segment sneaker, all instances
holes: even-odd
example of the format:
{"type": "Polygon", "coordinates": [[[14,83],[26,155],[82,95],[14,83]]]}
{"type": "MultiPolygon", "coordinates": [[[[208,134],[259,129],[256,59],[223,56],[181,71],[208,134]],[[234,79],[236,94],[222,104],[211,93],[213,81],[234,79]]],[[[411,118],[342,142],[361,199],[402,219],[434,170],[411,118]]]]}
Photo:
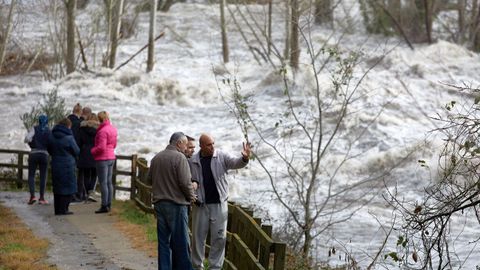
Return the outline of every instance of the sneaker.
{"type": "Polygon", "coordinates": [[[97,202],[97,199],[93,198],[95,197],[89,196],[88,195],[87,201],[93,202],[97,202]]]}
{"type": "Polygon", "coordinates": [[[34,197],[30,197],[30,200],[28,202],[29,205],[31,205],[35,203],[36,201],[36,197],[32,196],[34,197]]]}
{"type": "Polygon", "coordinates": [[[38,202],[38,204],[43,205],[47,205],[50,203],[48,201],[44,199],[40,199],[38,202]]]}

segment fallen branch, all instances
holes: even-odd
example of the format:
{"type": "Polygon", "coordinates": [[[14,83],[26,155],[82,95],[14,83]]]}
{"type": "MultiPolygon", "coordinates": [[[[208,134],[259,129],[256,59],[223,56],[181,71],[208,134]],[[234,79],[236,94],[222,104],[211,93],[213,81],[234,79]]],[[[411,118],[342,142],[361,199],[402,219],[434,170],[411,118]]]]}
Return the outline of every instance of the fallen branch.
{"type": "MultiPolygon", "coordinates": [[[[143,47],[128,59],[117,67],[116,69],[115,67],[115,71],[119,70],[122,67],[128,63],[139,54],[148,47],[148,44],[147,44],[143,47]]],[[[162,37],[164,36],[165,32],[163,31],[153,40],[156,41],[162,37]]]]}

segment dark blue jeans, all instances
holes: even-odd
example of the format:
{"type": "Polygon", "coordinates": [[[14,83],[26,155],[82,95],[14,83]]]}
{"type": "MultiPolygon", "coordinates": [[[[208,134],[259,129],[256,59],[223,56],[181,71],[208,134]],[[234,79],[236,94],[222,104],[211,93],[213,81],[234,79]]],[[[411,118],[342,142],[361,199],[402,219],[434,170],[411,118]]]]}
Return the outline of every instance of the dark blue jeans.
{"type": "Polygon", "coordinates": [[[45,190],[46,183],[46,179],[48,163],[48,155],[44,153],[30,153],[28,160],[28,182],[30,194],[32,197],[35,196],[35,174],[37,166],[38,166],[40,174],[40,198],[43,199],[45,190]]]}
{"type": "Polygon", "coordinates": [[[186,205],[181,205],[166,201],[155,202],[154,206],[157,216],[157,228],[158,250],[158,269],[161,270],[191,270],[192,268],[189,244],[188,230],[187,207],[186,205]]]}

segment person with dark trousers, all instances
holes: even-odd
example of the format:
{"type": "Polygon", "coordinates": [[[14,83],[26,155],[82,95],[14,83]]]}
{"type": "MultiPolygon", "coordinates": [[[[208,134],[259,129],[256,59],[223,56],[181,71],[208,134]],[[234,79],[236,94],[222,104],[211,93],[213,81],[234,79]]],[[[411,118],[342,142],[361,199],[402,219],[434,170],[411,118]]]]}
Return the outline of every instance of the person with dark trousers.
{"type": "Polygon", "coordinates": [[[113,173],[113,166],[116,160],[115,151],[114,153],[117,143],[117,129],[111,124],[109,114],[105,110],[97,114],[100,124],[97,130],[94,147],[91,150],[91,152],[96,164],[96,168],[101,194],[101,206],[95,213],[99,214],[109,212],[111,208],[111,204],[113,197],[113,185],[112,181],[113,173]]]}
{"type": "Polygon", "coordinates": [[[195,202],[195,197],[192,186],[191,180],[191,176],[188,162],[184,154],[187,146],[187,137],[181,132],[174,132],[170,138],[169,145],[152,159],[147,177],[147,184],[152,186],[153,203],[156,214],[157,222],[158,258],[158,270],[169,270],[173,269],[184,270],[191,270],[192,266],[190,258],[187,209],[191,202],[195,202]]]}
{"type": "Polygon", "coordinates": [[[69,211],[69,203],[70,205],[72,195],[76,193],[77,189],[76,176],[75,172],[76,166],[76,158],[80,151],[76,143],[71,130],[72,123],[68,118],[64,118],[57,123],[49,137],[47,148],[49,153],[51,156],[52,182],[54,197],[54,207],[55,215],[63,215],[74,214],[69,211]]]}
{"type": "Polygon", "coordinates": [[[35,191],[35,176],[36,168],[39,167],[40,177],[40,195],[38,203],[44,205],[48,204],[48,201],[44,197],[46,183],[48,163],[48,158],[47,143],[51,132],[48,126],[48,117],[45,115],[40,115],[38,119],[38,124],[31,129],[25,138],[25,143],[28,143],[31,149],[28,160],[28,181],[30,197],[28,204],[32,205],[36,202],[35,191]]]}
{"type": "Polygon", "coordinates": [[[77,163],[78,171],[77,194],[77,198],[83,201],[84,200],[96,201],[91,195],[95,187],[97,177],[95,161],[91,153],[91,150],[94,146],[97,129],[100,124],[97,115],[91,112],[87,115],[85,120],[81,122],[78,137],[78,145],[80,149],[80,154],[77,163]]]}

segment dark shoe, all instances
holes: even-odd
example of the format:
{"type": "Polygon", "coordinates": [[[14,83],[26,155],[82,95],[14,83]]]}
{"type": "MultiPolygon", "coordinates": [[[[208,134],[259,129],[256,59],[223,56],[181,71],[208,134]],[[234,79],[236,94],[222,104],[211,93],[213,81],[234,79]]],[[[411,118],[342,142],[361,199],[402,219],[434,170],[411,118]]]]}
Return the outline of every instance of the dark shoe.
{"type": "Polygon", "coordinates": [[[35,203],[36,201],[36,197],[33,196],[32,198],[31,196],[28,202],[29,205],[31,205],[35,203]]]}
{"type": "Polygon", "coordinates": [[[71,199],[71,203],[73,204],[83,202],[82,200],[75,196],[71,199]]]}
{"type": "Polygon", "coordinates": [[[97,214],[103,213],[107,213],[109,212],[109,208],[105,206],[103,206],[94,212],[97,214]]]}

